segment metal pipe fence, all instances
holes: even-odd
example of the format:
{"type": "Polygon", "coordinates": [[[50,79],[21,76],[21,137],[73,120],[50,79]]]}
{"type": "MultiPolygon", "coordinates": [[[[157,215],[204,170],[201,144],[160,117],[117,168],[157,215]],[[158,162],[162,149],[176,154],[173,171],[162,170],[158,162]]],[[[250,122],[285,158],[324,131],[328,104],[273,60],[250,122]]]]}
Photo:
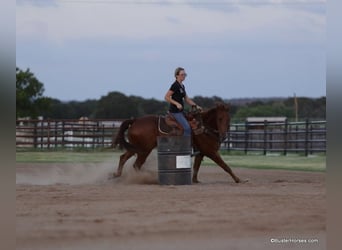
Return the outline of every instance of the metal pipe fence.
{"type": "Polygon", "coordinates": [[[91,148],[108,147],[112,146],[113,136],[115,136],[122,121],[118,119],[108,120],[90,119],[74,120],[70,119],[60,120],[49,120],[17,120],[16,131],[16,144],[17,148],[31,148],[42,149],[65,148],[91,148]]]}
{"type": "Polygon", "coordinates": [[[247,123],[230,124],[230,130],[227,134],[226,140],[222,143],[221,148],[230,151],[256,152],[258,151],[265,155],[271,152],[277,152],[285,155],[290,152],[301,153],[307,155],[320,152],[326,153],[326,121],[311,121],[307,120],[302,122],[286,122],[271,123],[266,121],[262,124],[258,123],[247,123]]]}
{"type": "MultiPolygon", "coordinates": [[[[253,123],[249,122],[241,123],[234,123],[230,125],[230,129],[225,140],[221,143],[221,149],[229,151],[258,152],[265,154],[272,152],[277,152],[285,155],[290,152],[301,153],[307,155],[321,152],[326,153],[326,121],[311,121],[307,120],[302,122],[279,122],[275,123],[265,121],[262,123],[253,123]]],[[[16,148],[52,149],[67,148],[100,148],[111,147],[122,120],[118,119],[108,119],[104,120],[96,119],[86,119],[74,120],[70,119],[58,120],[47,119],[45,120],[17,120],[16,125],[16,148]]]]}

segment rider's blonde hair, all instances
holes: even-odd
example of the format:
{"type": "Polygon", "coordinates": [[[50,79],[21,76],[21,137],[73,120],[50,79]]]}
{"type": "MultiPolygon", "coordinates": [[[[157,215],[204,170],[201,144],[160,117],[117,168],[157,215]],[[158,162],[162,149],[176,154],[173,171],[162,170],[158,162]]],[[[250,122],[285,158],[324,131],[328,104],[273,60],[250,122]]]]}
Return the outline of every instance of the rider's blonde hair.
{"type": "Polygon", "coordinates": [[[175,70],[175,75],[174,73],[175,77],[178,75],[179,75],[180,71],[184,71],[185,69],[181,67],[177,67],[175,70]]]}

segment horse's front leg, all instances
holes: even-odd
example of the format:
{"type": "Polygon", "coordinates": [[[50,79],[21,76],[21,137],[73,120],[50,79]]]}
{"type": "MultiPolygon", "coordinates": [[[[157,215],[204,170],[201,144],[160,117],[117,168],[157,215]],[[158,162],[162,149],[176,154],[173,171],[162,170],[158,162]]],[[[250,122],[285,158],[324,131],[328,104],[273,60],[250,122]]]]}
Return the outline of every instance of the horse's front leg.
{"type": "Polygon", "coordinates": [[[222,168],[228,173],[229,173],[236,183],[240,183],[241,182],[240,178],[235,175],[229,166],[225,163],[217,151],[216,153],[212,155],[208,155],[209,159],[210,158],[222,168]]]}
{"type": "Polygon", "coordinates": [[[199,183],[198,178],[198,174],[201,163],[204,156],[204,155],[200,153],[200,154],[197,155],[196,154],[194,163],[193,168],[193,173],[192,182],[195,183],[199,183]]]}

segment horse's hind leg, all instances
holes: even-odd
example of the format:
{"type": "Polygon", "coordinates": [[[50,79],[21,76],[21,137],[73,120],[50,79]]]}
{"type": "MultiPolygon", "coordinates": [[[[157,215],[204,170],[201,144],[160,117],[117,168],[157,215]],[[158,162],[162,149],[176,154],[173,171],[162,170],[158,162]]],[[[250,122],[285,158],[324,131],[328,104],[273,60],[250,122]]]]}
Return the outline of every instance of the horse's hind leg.
{"type": "Polygon", "coordinates": [[[222,168],[228,173],[229,173],[236,183],[242,182],[241,181],[233,172],[230,167],[226,164],[218,153],[217,151],[216,153],[212,155],[208,155],[209,159],[210,158],[222,168]]]}
{"type": "Polygon", "coordinates": [[[119,166],[118,167],[117,172],[112,175],[115,177],[119,177],[121,176],[123,167],[127,160],[130,158],[135,154],[129,151],[126,151],[125,153],[120,156],[119,166]]]}
{"type": "Polygon", "coordinates": [[[136,170],[140,170],[142,165],[144,164],[147,158],[151,151],[147,152],[141,153],[138,153],[137,158],[134,164],[133,165],[134,169],[136,170]]]}

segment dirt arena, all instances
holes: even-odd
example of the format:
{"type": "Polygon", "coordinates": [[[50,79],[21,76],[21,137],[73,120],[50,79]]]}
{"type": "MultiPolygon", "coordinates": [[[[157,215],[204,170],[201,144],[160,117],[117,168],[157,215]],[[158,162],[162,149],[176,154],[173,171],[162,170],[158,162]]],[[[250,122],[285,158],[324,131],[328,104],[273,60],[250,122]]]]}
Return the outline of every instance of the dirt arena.
{"type": "Polygon", "coordinates": [[[249,179],[247,183],[235,184],[231,178],[218,167],[202,167],[199,174],[200,184],[183,186],[160,186],[157,182],[157,169],[147,167],[140,173],[136,173],[128,165],[121,179],[109,180],[107,175],[114,170],[111,164],[38,164],[18,163],[16,185],[16,235],[17,249],[80,249],[85,250],[106,249],[179,250],[186,249],[193,250],[206,249],[234,250],[261,249],[326,249],[326,210],[325,173],[276,170],[259,170],[234,168],[235,173],[243,179],[249,179]]]}

